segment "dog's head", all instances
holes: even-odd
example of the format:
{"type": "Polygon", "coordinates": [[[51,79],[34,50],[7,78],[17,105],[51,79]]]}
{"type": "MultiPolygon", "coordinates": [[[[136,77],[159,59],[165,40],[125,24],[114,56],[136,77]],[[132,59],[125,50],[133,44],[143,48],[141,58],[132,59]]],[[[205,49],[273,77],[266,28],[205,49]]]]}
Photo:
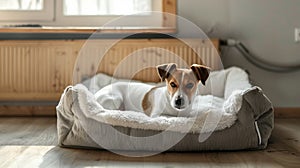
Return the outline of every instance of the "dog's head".
{"type": "Polygon", "coordinates": [[[166,81],[167,89],[170,100],[170,104],[175,110],[179,110],[179,111],[187,109],[192,103],[197,92],[198,87],[198,83],[201,82],[204,86],[209,74],[209,70],[211,70],[207,67],[202,65],[194,64],[189,68],[191,69],[179,69],[175,63],[171,63],[169,64],[165,64],[157,66],[157,71],[162,81],[166,81]]]}

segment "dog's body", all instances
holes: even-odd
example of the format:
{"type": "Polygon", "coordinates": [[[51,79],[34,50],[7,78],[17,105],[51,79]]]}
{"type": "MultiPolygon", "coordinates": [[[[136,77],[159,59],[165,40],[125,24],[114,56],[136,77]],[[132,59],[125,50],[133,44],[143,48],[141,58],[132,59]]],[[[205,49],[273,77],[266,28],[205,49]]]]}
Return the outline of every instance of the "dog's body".
{"type": "Polygon", "coordinates": [[[190,69],[177,69],[176,64],[165,64],[157,67],[158,73],[162,81],[166,81],[166,86],[155,86],[147,84],[134,82],[120,82],[109,85],[105,87],[96,93],[95,96],[97,100],[104,108],[114,110],[126,110],[143,112],[149,116],[156,117],[161,115],[182,116],[189,116],[194,98],[197,94],[198,86],[200,80],[204,85],[209,73],[207,67],[199,65],[192,65],[190,69]]]}
{"type": "Polygon", "coordinates": [[[160,100],[166,97],[162,95],[165,93],[165,87],[158,87],[151,85],[142,83],[132,82],[118,82],[107,86],[103,88],[95,94],[97,100],[105,109],[116,110],[127,110],[131,111],[144,112],[150,116],[158,116],[160,112],[162,112],[163,108],[165,105],[165,100],[160,100]],[[147,111],[144,106],[149,107],[147,111]],[[154,109],[154,107],[161,107],[158,109],[154,109]],[[156,97],[157,99],[153,98],[156,97]]]}
{"type": "Polygon", "coordinates": [[[153,86],[146,84],[134,82],[118,82],[107,86],[103,88],[95,94],[97,101],[106,109],[116,110],[117,109],[127,110],[134,111],[143,111],[142,104],[143,99],[146,93],[151,90],[153,86]]]}

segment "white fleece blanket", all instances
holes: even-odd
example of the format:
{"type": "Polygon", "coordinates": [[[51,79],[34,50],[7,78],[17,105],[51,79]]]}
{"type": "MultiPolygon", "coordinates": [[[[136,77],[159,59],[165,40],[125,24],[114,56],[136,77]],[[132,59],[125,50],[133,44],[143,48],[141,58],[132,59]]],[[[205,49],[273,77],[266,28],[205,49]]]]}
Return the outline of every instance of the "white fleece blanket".
{"type": "Polygon", "coordinates": [[[76,90],[78,98],[80,110],[87,118],[91,118],[100,122],[115,126],[119,126],[149,130],[157,130],[161,131],[166,130],[185,133],[189,132],[194,133],[202,133],[225,129],[233,125],[237,118],[237,114],[242,104],[243,95],[251,86],[248,80],[248,75],[241,69],[234,67],[223,71],[212,72],[209,79],[210,83],[206,88],[211,88],[207,90],[203,89],[202,94],[207,94],[197,96],[195,100],[196,106],[193,117],[172,117],[162,116],[154,118],[149,117],[142,112],[111,110],[104,109],[95,99],[94,94],[97,90],[114,81],[114,82],[119,81],[105,75],[100,74],[87,81],[82,84],[78,84],[73,88],[76,90]],[[232,78],[235,81],[231,83],[232,78]]]}

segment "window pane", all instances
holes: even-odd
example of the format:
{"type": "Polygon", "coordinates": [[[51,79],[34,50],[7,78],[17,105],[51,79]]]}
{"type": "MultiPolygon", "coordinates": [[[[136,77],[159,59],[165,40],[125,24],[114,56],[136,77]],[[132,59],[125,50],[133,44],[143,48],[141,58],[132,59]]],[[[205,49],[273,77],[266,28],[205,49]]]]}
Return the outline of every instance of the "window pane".
{"type": "Polygon", "coordinates": [[[43,8],[43,0],[0,0],[0,10],[42,10],[43,8]]]}
{"type": "Polygon", "coordinates": [[[127,15],[139,13],[149,11],[151,11],[152,7],[152,3],[151,0],[64,0],[64,15],[127,15]]]}

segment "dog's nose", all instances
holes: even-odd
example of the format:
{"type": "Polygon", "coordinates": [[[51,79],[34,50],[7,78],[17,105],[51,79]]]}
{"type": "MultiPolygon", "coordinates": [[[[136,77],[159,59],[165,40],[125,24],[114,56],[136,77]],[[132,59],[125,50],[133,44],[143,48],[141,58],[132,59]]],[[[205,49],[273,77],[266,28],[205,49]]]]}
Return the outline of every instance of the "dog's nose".
{"type": "Polygon", "coordinates": [[[183,100],[182,96],[177,96],[179,97],[176,97],[175,101],[175,105],[179,107],[183,105],[184,103],[184,98],[183,100]]]}

